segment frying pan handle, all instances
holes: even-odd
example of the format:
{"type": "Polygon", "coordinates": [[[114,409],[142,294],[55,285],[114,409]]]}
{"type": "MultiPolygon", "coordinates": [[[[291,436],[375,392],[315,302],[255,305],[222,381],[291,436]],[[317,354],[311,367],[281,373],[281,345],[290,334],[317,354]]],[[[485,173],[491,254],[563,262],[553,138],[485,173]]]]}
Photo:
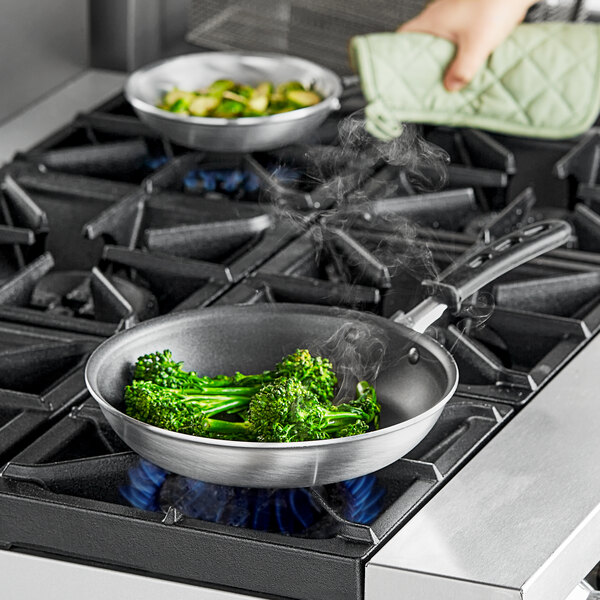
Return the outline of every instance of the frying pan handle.
{"type": "Polygon", "coordinates": [[[548,220],[537,222],[502,237],[483,246],[478,244],[474,246],[464,254],[435,280],[426,280],[422,282],[432,295],[406,314],[396,314],[391,318],[396,322],[400,322],[421,333],[449,308],[455,313],[459,310],[462,302],[483,287],[514,268],[540,255],[565,244],[570,238],[572,231],[569,223],[559,220],[548,220]]]}

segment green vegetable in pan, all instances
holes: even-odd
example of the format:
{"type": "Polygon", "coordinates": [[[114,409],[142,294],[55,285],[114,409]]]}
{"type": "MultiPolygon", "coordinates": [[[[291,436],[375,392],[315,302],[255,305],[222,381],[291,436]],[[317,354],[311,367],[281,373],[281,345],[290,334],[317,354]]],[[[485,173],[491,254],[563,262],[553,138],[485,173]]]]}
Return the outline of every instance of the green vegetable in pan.
{"type": "Polygon", "coordinates": [[[182,363],[174,361],[170,351],[157,352],[140,357],[135,364],[133,383],[125,388],[126,414],[139,420],[168,430],[200,436],[232,440],[283,442],[318,440],[359,434],[378,427],[380,409],[373,386],[364,381],[358,383],[355,398],[338,405],[332,404],[337,378],[329,360],[312,354],[307,350],[300,349],[286,357],[272,370],[257,374],[208,377],[183,370],[182,363]]]}
{"type": "Polygon", "coordinates": [[[287,356],[271,370],[259,374],[247,375],[238,372],[231,376],[221,375],[214,377],[200,377],[193,371],[188,372],[183,369],[182,362],[177,362],[173,359],[171,351],[156,352],[139,357],[134,368],[134,381],[147,381],[166,388],[195,389],[207,390],[209,388],[219,390],[245,388],[250,396],[265,384],[274,381],[282,376],[296,378],[326,403],[330,403],[334,396],[334,389],[337,384],[337,377],[329,360],[311,354],[308,350],[300,349],[287,356]]]}
{"type": "Polygon", "coordinates": [[[313,89],[307,88],[299,81],[286,81],[275,86],[272,82],[265,81],[254,87],[225,79],[215,81],[205,89],[194,91],[186,91],[175,88],[167,92],[157,107],[171,112],[203,117],[234,118],[272,115],[314,105],[323,100],[323,96],[313,89]]]}
{"type": "MultiPolygon", "coordinates": [[[[308,388],[294,378],[282,378],[265,386],[253,396],[250,402],[248,420],[257,440],[267,442],[283,442],[306,441],[349,436],[367,432],[372,421],[379,412],[379,406],[370,406],[367,397],[376,404],[374,391],[357,402],[353,401],[337,406],[326,407],[308,388]],[[365,406],[368,411],[363,410],[365,406]]],[[[356,389],[359,398],[358,386],[362,389],[366,386],[372,387],[366,382],[360,382],[356,389]]]]}

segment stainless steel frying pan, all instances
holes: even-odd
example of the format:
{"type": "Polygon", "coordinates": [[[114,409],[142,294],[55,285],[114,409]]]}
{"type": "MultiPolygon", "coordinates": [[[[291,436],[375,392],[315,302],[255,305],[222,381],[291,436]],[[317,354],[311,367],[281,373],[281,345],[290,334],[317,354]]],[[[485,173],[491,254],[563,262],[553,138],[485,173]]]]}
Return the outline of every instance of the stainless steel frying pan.
{"type": "MultiPolygon", "coordinates": [[[[403,456],[419,443],[432,428],[458,384],[458,369],[451,355],[441,346],[422,332],[448,309],[456,309],[464,299],[505,272],[566,242],[570,234],[570,225],[561,221],[544,221],[502,238],[486,246],[474,247],[434,282],[426,282],[433,294],[406,315],[395,315],[393,320],[349,310],[303,305],[269,305],[218,307],[176,314],[152,320],[116,335],[99,346],[89,359],[86,369],[86,384],[110,424],[127,445],[146,459],[172,472],[213,483],[238,486],[287,488],[312,486],[345,480],[376,471],[403,456]],[[167,348],[189,368],[203,374],[233,373],[237,370],[248,373],[269,369],[285,355],[300,347],[322,352],[325,342],[350,326],[350,330],[367,334],[338,344],[340,350],[346,343],[364,352],[363,363],[368,364],[374,347],[379,350],[380,367],[375,383],[382,408],[380,430],[338,439],[283,444],[217,440],[170,432],[135,420],[123,413],[123,388],[130,381],[133,365],[139,355],[167,348]]],[[[334,347],[331,357],[335,367],[338,358],[334,347]]]]}
{"type": "Polygon", "coordinates": [[[125,95],[141,120],[162,135],[183,146],[217,152],[243,153],[274,149],[296,142],[316,129],[331,112],[339,109],[343,83],[335,73],[308,60],[282,54],[231,52],[202,52],[165,59],[145,66],[132,74],[125,85],[125,95]],[[308,86],[313,84],[325,99],[315,105],[284,113],[269,116],[232,119],[192,116],[165,111],[156,107],[165,93],[175,87],[185,90],[199,89],[222,77],[253,85],[266,81],[277,83],[290,80],[297,80],[308,86]]]}

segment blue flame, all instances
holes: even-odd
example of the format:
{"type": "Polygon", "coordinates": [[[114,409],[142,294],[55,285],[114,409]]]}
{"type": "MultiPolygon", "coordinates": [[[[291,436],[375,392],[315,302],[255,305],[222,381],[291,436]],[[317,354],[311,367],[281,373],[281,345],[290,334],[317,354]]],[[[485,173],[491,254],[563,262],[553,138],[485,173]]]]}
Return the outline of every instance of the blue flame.
{"type": "Polygon", "coordinates": [[[377,484],[375,476],[363,476],[357,478],[345,481],[340,484],[345,493],[344,516],[348,520],[356,523],[367,524],[371,523],[381,512],[383,497],[385,493],[385,489],[377,484]]]}
{"type": "Polygon", "coordinates": [[[237,169],[196,169],[188,172],[184,178],[184,188],[190,191],[219,191],[229,193],[233,193],[239,191],[254,192],[258,190],[260,186],[259,179],[254,173],[237,169]]]}
{"type": "Polygon", "coordinates": [[[154,157],[147,157],[144,161],[144,166],[151,170],[155,170],[165,164],[168,160],[166,156],[161,155],[154,157]]]}
{"type": "MultiPolygon", "coordinates": [[[[278,490],[234,487],[212,484],[171,474],[141,458],[139,465],[129,470],[129,485],[120,488],[121,495],[133,506],[144,510],[161,511],[161,504],[176,506],[184,515],[210,522],[267,531],[277,531],[289,535],[304,531],[316,522],[323,509],[317,505],[308,489],[304,488],[278,490]]],[[[341,515],[353,523],[370,524],[381,512],[385,490],[378,482],[374,475],[366,475],[331,486],[332,492],[342,506],[341,515]]]]}
{"type": "Polygon", "coordinates": [[[156,511],[160,510],[159,501],[159,492],[167,476],[167,472],[155,465],[141,458],[139,465],[130,469],[128,473],[130,484],[119,488],[121,494],[132,506],[146,510],[156,511]]]}

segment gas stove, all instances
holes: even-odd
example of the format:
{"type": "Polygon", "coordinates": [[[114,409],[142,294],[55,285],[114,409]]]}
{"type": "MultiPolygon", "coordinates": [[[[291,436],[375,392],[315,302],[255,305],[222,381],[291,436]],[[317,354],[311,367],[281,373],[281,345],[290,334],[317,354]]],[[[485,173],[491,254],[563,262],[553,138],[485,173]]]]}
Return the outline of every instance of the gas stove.
{"type": "Polygon", "coordinates": [[[413,599],[444,597],[564,600],[600,556],[597,514],[598,449],[594,448],[595,404],[594,362],[600,343],[600,222],[597,178],[600,137],[594,130],[579,140],[552,142],[492,136],[481,131],[418,127],[419,135],[450,157],[447,169],[348,153],[341,118],[360,108],[360,97],[348,93],[341,114],[329,119],[315,136],[296,146],[254,155],[214,155],[189,151],[158,137],[138,121],[120,95],[84,115],[3,166],[0,172],[0,463],[0,565],[41,575],[39,580],[13,586],[11,598],[28,598],[55,585],[61,598],[117,590],[128,597],[282,598],[299,600],[394,597],[400,592],[413,599]],[[415,306],[426,295],[420,282],[447,267],[469,246],[548,216],[570,221],[574,234],[567,245],[505,275],[427,331],[454,355],[461,373],[460,387],[429,436],[408,455],[375,474],[314,489],[262,490],[216,486],[170,474],[135,455],[115,436],[85,389],[82,370],[89,353],[108,336],[158,315],[214,305],[295,302],[349,307],[387,317],[415,306]]]}

